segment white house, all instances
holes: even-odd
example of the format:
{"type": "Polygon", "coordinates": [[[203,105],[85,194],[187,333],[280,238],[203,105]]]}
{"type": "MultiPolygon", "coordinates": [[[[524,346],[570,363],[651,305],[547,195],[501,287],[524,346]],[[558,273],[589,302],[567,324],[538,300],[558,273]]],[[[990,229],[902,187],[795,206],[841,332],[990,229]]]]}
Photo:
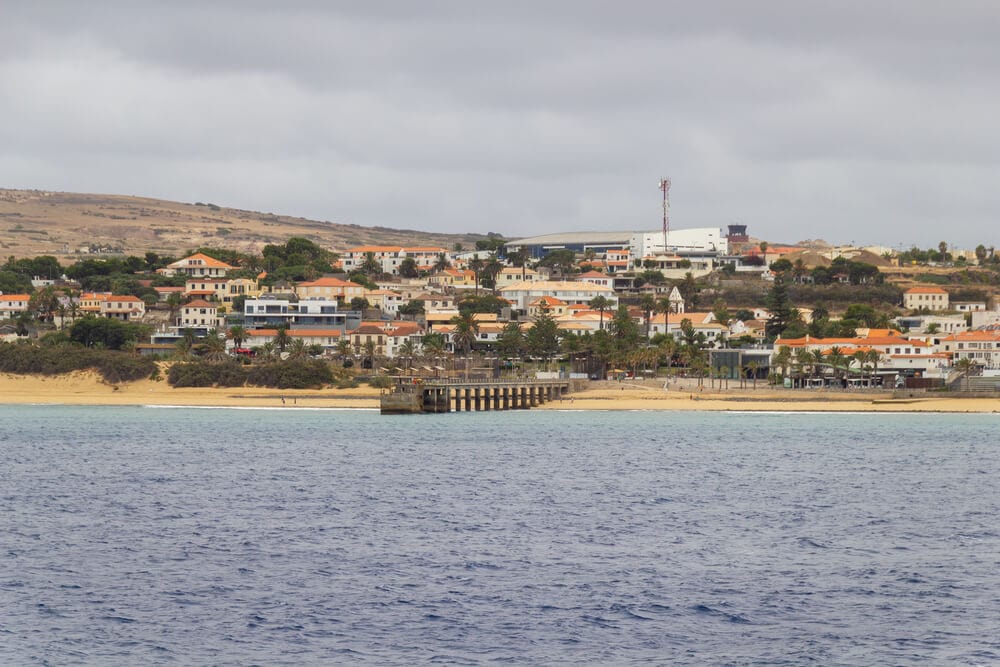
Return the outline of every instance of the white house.
{"type": "Polygon", "coordinates": [[[597,296],[604,296],[610,303],[609,308],[617,308],[618,298],[612,287],[579,281],[524,281],[499,290],[501,296],[511,302],[515,308],[521,311],[527,311],[530,303],[541,297],[551,296],[568,304],[586,304],[597,296]]]}

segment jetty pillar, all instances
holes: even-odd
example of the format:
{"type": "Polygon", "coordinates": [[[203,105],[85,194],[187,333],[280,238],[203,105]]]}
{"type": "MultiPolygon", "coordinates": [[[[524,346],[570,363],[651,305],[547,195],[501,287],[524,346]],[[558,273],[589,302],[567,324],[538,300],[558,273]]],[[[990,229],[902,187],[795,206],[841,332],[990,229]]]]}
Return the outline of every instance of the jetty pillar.
{"type": "Polygon", "coordinates": [[[477,387],[473,390],[474,396],[474,407],[476,411],[481,411],[482,409],[481,388],[477,387]]]}

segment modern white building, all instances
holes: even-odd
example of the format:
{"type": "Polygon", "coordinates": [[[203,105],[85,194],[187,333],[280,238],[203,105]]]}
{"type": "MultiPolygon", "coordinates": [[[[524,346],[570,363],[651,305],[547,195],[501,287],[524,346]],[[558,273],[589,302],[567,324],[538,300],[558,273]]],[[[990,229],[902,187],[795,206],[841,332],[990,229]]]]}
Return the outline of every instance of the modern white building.
{"type": "Polygon", "coordinates": [[[660,255],[702,255],[708,253],[718,256],[728,254],[728,242],[721,229],[714,227],[670,230],[664,240],[663,230],[637,232],[630,238],[629,249],[633,264],[639,264],[644,257],[660,255]]]}

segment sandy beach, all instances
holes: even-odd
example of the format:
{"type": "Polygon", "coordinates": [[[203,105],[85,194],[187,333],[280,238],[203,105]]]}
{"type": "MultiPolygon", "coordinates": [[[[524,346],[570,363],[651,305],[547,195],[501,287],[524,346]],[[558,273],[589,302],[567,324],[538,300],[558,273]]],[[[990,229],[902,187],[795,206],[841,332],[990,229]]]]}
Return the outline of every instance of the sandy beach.
{"type": "MultiPolygon", "coordinates": [[[[694,381],[672,384],[665,390],[661,384],[598,382],[591,388],[542,405],[535,409],[576,410],[666,410],[831,412],[915,412],[990,413],[1000,412],[1000,399],[986,398],[936,397],[919,395],[895,399],[890,392],[803,390],[774,389],[761,383],[756,387],[718,389],[707,386],[699,389],[694,381]]],[[[173,388],[164,380],[145,380],[115,385],[104,382],[95,372],[78,372],[63,376],[47,376],[0,374],[0,404],[131,405],[378,409],[380,390],[364,385],[355,389],[289,390],[250,387],[234,388],[173,388]]]]}

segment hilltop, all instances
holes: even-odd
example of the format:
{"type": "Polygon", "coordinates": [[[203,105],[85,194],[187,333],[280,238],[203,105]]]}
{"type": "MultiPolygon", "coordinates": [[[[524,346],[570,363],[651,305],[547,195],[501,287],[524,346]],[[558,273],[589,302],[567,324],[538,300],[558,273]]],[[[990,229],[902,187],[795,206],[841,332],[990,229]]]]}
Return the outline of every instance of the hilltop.
{"type": "Polygon", "coordinates": [[[257,254],[266,244],[281,244],[294,236],[307,238],[328,249],[341,251],[349,247],[368,244],[391,245],[432,245],[451,248],[456,242],[470,248],[485,235],[469,234],[444,234],[337,223],[219,206],[208,202],[185,203],[133,196],[0,189],[0,257],[31,257],[49,255],[72,260],[96,252],[143,256],[147,251],[174,257],[197,247],[210,246],[257,254]]]}

